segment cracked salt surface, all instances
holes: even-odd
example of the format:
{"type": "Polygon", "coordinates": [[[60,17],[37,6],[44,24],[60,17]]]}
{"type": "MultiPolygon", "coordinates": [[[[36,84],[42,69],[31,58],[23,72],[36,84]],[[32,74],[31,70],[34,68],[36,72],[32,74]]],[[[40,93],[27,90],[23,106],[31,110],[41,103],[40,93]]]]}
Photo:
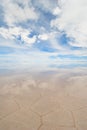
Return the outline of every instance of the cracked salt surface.
{"type": "Polygon", "coordinates": [[[87,71],[83,69],[79,71],[79,68],[77,71],[76,69],[72,71],[68,70],[59,70],[55,73],[50,73],[46,75],[39,73],[41,74],[26,74],[18,75],[0,76],[0,130],[87,130],[87,95],[86,97],[87,91],[87,77],[86,73],[87,71]]]}

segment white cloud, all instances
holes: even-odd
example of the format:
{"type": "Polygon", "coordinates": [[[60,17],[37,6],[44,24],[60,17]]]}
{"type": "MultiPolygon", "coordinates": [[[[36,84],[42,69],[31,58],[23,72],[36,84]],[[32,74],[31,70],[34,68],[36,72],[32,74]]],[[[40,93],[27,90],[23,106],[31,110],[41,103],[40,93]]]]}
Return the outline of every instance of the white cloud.
{"type": "Polygon", "coordinates": [[[49,36],[48,34],[41,34],[37,37],[41,40],[48,40],[49,36]]]}
{"type": "Polygon", "coordinates": [[[87,8],[87,0],[58,0],[58,4],[59,4],[61,11],[61,12],[60,16],[58,11],[58,17],[54,20],[51,21],[51,27],[55,27],[59,29],[57,30],[64,31],[66,33],[67,37],[69,37],[73,39],[74,40],[69,43],[69,44],[73,46],[83,47],[87,47],[87,14],[86,16],[87,8]]]}
{"type": "Polygon", "coordinates": [[[38,15],[35,10],[34,7],[32,7],[30,0],[20,1],[22,0],[1,0],[1,4],[3,8],[4,12],[4,21],[10,26],[12,26],[16,23],[26,22],[28,20],[37,20],[38,19],[38,15]]]}
{"type": "Polygon", "coordinates": [[[35,42],[37,38],[38,37],[34,36],[31,38],[30,38],[25,34],[26,35],[22,34],[22,39],[25,43],[29,43],[29,45],[32,45],[34,42],[35,44],[35,42]]]}
{"type": "Polygon", "coordinates": [[[34,2],[36,6],[41,8],[43,10],[47,12],[51,12],[51,14],[56,6],[57,1],[55,0],[35,0],[34,2]]]}
{"type": "Polygon", "coordinates": [[[56,7],[53,11],[53,15],[57,15],[61,13],[61,9],[58,7],[56,7]]]}
{"type": "Polygon", "coordinates": [[[16,36],[16,39],[19,35],[21,37],[21,41],[22,41],[29,44],[30,45],[32,45],[36,40],[36,36],[34,36],[31,38],[30,39],[29,35],[31,32],[31,30],[25,29],[21,27],[13,27],[7,28],[1,27],[0,30],[0,34],[3,38],[7,39],[11,40],[10,39],[12,40],[13,38],[14,40],[16,36]]]}

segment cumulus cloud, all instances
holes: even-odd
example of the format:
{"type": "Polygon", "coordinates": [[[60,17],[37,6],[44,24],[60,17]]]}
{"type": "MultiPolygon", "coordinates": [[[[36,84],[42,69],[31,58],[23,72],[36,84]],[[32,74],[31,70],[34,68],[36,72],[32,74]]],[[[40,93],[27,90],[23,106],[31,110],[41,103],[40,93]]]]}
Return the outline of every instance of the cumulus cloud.
{"type": "Polygon", "coordinates": [[[31,34],[31,30],[28,30],[21,27],[12,27],[8,28],[0,27],[0,35],[6,39],[10,39],[8,40],[13,39],[14,40],[18,38],[19,36],[22,43],[23,42],[30,44],[28,45],[32,45],[36,40],[36,36],[30,37],[29,36],[30,32],[31,34]]]}
{"type": "Polygon", "coordinates": [[[39,20],[43,21],[42,25],[46,19],[46,18],[51,17],[53,17],[50,15],[49,17],[49,13],[48,13],[46,17],[40,17],[42,18],[38,20],[39,14],[41,10],[37,10],[37,6],[38,8],[42,8],[42,15],[45,15],[44,14],[44,12],[49,12],[52,13],[52,15],[56,15],[61,12],[60,8],[58,7],[56,7],[57,1],[58,0],[54,0],[54,2],[51,0],[45,1],[47,0],[42,1],[38,0],[32,2],[31,0],[27,0],[23,1],[19,0],[1,0],[1,4],[3,8],[4,12],[4,20],[8,26],[8,28],[6,27],[1,26],[0,29],[0,35],[6,39],[14,39],[14,40],[20,37],[20,42],[29,43],[29,45],[31,45],[37,41],[37,37],[41,42],[41,40],[46,41],[48,41],[53,48],[58,49],[63,49],[59,43],[58,38],[59,32],[55,32],[55,30],[51,30],[51,27],[49,31],[47,29],[49,23],[46,23],[45,21],[45,25],[44,27],[40,24],[39,26],[39,20]],[[35,31],[34,30],[38,31],[38,36],[34,35],[31,37],[29,37],[29,35],[31,32],[30,28],[31,28],[35,29],[31,31],[35,31]],[[31,21],[31,25],[28,20],[34,20],[34,25],[31,21]],[[40,31],[40,29],[42,26],[45,30],[40,31]],[[35,24],[35,20],[37,20],[37,27],[35,24]],[[26,26],[30,26],[28,28],[24,27],[26,26]],[[25,24],[25,26],[22,25],[25,24]]]}
{"type": "Polygon", "coordinates": [[[7,25],[12,26],[15,24],[22,23],[20,22],[25,22],[29,20],[37,20],[38,19],[38,15],[35,10],[35,9],[32,5],[30,0],[20,1],[22,0],[1,0],[1,4],[3,8],[4,12],[4,21],[5,21],[7,25]]]}
{"type": "Polygon", "coordinates": [[[53,13],[52,12],[56,6],[57,2],[57,0],[34,0],[34,2],[35,6],[42,9],[44,11],[49,12],[53,13]]]}
{"type": "Polygon", "coordinates": [[[85,0],[58,0],[58,6],[60,7],[61,11],[60,16],[59,13],[60,11],[57,12],[55,9],[54,14],[57,13],[55,14],[59,16],[54,20],[51,21],[51,27],[56,27],[59,31],[64,32],[67,36],[67,37],[71,38],[71,41],[68,43],[72,46],[83,47],[87,47],[87,28],[86,30],[87,26],[87,18],[86,14],[87,10],[87,1],[85,0]]]}

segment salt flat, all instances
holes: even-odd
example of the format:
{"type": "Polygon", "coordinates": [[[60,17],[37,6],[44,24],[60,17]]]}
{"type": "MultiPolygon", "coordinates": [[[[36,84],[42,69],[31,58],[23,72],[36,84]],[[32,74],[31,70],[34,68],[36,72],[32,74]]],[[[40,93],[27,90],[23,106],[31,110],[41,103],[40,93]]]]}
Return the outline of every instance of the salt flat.
{"type": "Polygon", "coordinates": [[[49,73],[51,72],[47,72],[39,73],[41,72],[35,73],[23,73],[6,75],[0,76],[0,130],[87,130],[87,69],[83,69],[79,68],[80,69],[72,69],[74,70],[66,69],[62,69],[49,73]]]}

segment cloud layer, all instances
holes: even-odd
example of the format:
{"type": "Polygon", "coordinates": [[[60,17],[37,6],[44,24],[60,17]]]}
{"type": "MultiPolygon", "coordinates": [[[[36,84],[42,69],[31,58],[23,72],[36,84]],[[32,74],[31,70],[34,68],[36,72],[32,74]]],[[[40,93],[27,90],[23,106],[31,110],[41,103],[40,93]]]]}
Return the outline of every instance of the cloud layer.
{"type": "Polygon", "coordinates": [[[25,1],[19,0],[0,0],[0,52],[0,56],[3,57],[4,62],[7,58],[12,60],[12,56],[19,60],[21,64],[27,61],[28,65],[31,62],[35,65],[38,62],[44,64],[44,66],[48,66],[57,64],[69,64],[69,63],[73,64],[73,63],[77,64],[82,62],[82,60],[84,64],[86,64],[87,58],[87,27],[87,18],[86,14],[87,10],[87,1],[85,0],[23,0],[25,1]],[[70,58],[66,59],[66,56],[70,58]],[[73,59],[73,56],[77,58],[73,59]],[[18,59],[22,59],[21,61],[18,59]],[[16,56],[19,55],[18,57],[16,56]],[[28,60],[31,59],[30,61],[28,60]]]}

